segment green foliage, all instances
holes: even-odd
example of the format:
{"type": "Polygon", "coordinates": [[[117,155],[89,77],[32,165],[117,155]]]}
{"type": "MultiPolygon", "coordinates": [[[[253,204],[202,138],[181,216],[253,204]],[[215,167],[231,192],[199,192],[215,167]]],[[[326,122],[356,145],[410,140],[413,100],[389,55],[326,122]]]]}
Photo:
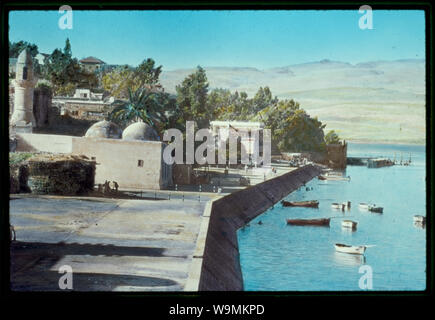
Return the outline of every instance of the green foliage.
{"type": "Polygon", "coordinates": [[[325,141],[327,145],[334,144],[338,144],[340,143],[340,139],[338,135],[339,134],[336,134],[334,130],[330,130],[326,135],[325,137],[325,141]]]}
{"type": "Polygon", "coordinates": [[[52,91],[52,87],[48,84],[43,82],[38,82],[36,86],[36,88],[42,91],[47,93],[52,91]]]}
{"type": "Polygon", "coordinates": [[[182,118],[181,121],[195,121],[199,128],[207,128],[212,117],[212,113],[207,103],[208,93],[208,86],[209,86],[206,75],[205,70],[198,65],[196,72],[186,77],[180,85],[176,86],[177,96],[177,102],[182,114],[182,118]]]}
{"type": "Polygon", "coordinates": [[[134,70],[134,75],[137,80],[139,87],[143,87],[146,85],[155,85],[159,83],[159,77],[161,73],[162,69],[162,66],[155,67],[155,62],[153,59],[149,58],[145,60],[134,70]]]}
{"type": "Polygon", "coordinates": [[[268,86],[264,88],[260,87],[253,99],[252,102],[252,107],[249,111],[250,114],[256,114],[260,111],[269,106],[272,105],[276,104],[278,101],[277,97],[273,98],[270,90],[268,86]]]}
{"type": "Polygon", "coordinates": [[[104,74],[101,81],[102,85],[105,90],[109,91],[111,95],[122,100],[129,97],[128,90],[136,91],[141,88],[151,88],[159,86],[159,77],[161,73],[162,66],[156,67],[153,59],[148,58],[141,63],[138,67],[134,68],[127,65],[121,66],[111,71],[104,74]]]}
{"type": "Polygon", "coordinates": [[[252,100],[249,100],[247,95],[245,92],[237,93],[239,92],[232,93],[227,89],[215,89],[210,92],[208,99],[208,104],[212,110],[213,115],[213,119],[224,120],[248,120],[252,106],[252,100]]]}
{"type": "Polygon", "coordinates": [[[167,118],[164,113],[161,103],[163,102],[164,97],[160,97],[161,93],[152,91],[152,90],[145,88],[140,88],[135,91],[128,89],[128,101],[118,100],[114,102],[114,108],[109,117],[112,121],[116,122],[123,126],[133,121],[137,121],[141,120],[155,128],[158,129],[159,125],[166,122],[167,118]]]}
{"type": "Polygon", "coordinates": [[[325,147],[323,130],[325,126],[316,118],[312,118],[293,100],[284,100],[267,107],[260,111],[258,115],[257,120],[265,122],[265,127],[271,129],[272,135],[272,143],[277,146],[280,151],[290,151],[294,152],[311,151],[324,151],[325,147]]]}
{"type": "Polygon", "coordinates": [[[76,58],[72,58],[71,46],[68,38],[67,37],[64,50],[55,49],[50,56],[46,58],[42,73],[43,77],[52,83],[53,89],[55,95],[69,95],[73,93],[76,88],[88,88],[92,89],[98,85],[98,80],[95,73],[89,72],[81,68],[80,64],[76,58]]]}
{"type": "Polygon", "coordinates": [[[32,44],[28,42],[24,41],[19,41],[13,43],[9,42],[9,58],[17,58],[21,51],[27,48],[29,51],[32,57],[35,57],[38,53],[38,47],[36,44],[32,44]]]}
{"type": "Polygon", "coordinates": [[[18,164],[25,161],[34,155],[33,153],[23,152],[10,152],[9,155],[9,165],[13,165],[18,164]]]}

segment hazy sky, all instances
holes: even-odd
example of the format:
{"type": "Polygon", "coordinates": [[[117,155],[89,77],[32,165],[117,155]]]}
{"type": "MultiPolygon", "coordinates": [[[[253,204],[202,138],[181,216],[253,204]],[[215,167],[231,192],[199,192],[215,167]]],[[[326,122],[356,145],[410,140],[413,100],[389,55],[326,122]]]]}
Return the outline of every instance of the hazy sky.
{"type": "Polygon", "coordinates": [[[253,67],[262,69],[328,59],[354,63],[377,60],[418,59],[425,59],[425,28],[423,11],[373,11],[373,30],[360,30],[358,23],[361,15],[358,10],[348,11],[77,11],[73,9],[73,30],[63,30],[58,27],[58,21],[62,14],[57,11],[11,11],[9,17],[9,36],[11,42],[23,40],[37,44],[40,52],[50,53],[56,48],[63,48],[67,37],[70,38],[73,54],[76,58],[95,56],[110,64],[125,64],[136,65],[146,58],[151,57],[166,70],[204,66],[230,66],[253,67]]]}

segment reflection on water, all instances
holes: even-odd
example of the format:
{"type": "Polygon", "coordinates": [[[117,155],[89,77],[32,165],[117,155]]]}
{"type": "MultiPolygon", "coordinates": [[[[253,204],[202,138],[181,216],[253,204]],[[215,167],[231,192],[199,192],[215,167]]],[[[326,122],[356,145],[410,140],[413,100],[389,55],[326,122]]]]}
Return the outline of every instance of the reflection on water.
{"type": "Polygon", "coordinates": [[[357,231],[357,227],[353,228],[346,227],[342,226],[341,228],[341,232],[344,234],[351,234],[357,231]]]}
{"type": "Polygon", "coordinates": [[[334,262],[338,265],[349,266],[359,266],[365,263],[366,259],[364,255],[359,255],[336,252],[338,251],[334,252],[333,257],[334,262]]]}
{"type": "MultiPolygon", "coordinates": [[[[314,179],[304,187],[287,196],[285,200],[292,201],[319,200],[319,208],[315,210],[309,208],[285,207],[280,204],[252,221],[251,226],[238,234],[240,257],[245,290],[261,291],[266,290],[296,291],[361,290],[357,282],[361,276],[358,271],[360,264],[370,265],[373,270],[373,290],[424,290],[426,286],[426,236],[425,225],[412,223],[416,212],[421,214],[426,211],[425,158],[424,147],[390,146],[375,145],[373,156],[382,155],[387,156],[411,149],[413,162],[411,166],[396,166],[372,169],[360,166],[348,166],[344,176],[351,176],[351,181],[321,181],[314,179]],[[286,219],[317,219],[320,218],[331,218],[330,228],[296,227],[287,226],[286,219]],[[350,245],[376,245],[367,250],[364,257],[335,252],[334,243],[342,243],[350,245]],[[359,203],[375,204],[384,208],[383,214],[373,213],[359,208],[359,203]],[[344,219],[358,220],[358,226],[356,231],[342,227],[340,222],[344,219]],[[351,201],[350,211],[335,210],[331,208],[331,203],[341,203],[351,201]],[[264,225],[257,224],[260,219],[264,225]]],[[[349,156],[370,156],[370,146],[363,145],[364,150],[358,153],[358,146],[349,146],[349,156]]]]}

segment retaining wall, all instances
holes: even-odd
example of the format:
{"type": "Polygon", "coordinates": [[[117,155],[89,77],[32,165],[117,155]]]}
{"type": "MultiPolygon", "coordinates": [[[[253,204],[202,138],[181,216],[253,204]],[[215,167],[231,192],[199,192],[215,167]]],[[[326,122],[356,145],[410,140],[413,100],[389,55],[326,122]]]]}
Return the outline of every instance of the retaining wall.
{"type": "MultiPolygon", "coordinates": [[[[238,291],[243,290],[243,281],[239,259],[239,254],[237,236],[237,230],[245,225],[251,220],[264,212],[287,195],[309,181],[320,173],[320,167],[309,165],[251,187],[229,195],[212,202],[207,234],[203,248],[202,256],[194,256],[201,261],[199,280],[196,290],[203,291],[238,291]]],[[[196,289],[190,285],[189,289],[196,289]]]]}

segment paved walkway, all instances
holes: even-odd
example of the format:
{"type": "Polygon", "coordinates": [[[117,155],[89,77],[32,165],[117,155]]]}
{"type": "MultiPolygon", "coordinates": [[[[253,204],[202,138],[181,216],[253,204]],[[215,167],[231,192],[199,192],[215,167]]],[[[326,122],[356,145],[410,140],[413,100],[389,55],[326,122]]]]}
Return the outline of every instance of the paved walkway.
{"type": "MultiPolygon", "coordinates": [[[[212,185],[204,185],[199,193],[199,186],[178,186],[178,191],[170,190],[136,190],[144,199],[120,199],[84,197],[40,196],[29,194],[11,195],[10,206],[10,222],[15,227],[17,239],[11,246],[11,282],[13,290],[24,291],[30,290],[47,291],[59,290],[60,267],[66,265],[73,269],[73,290],[82,291],[184,291],[192,265],[192,258],[199,241],[205,241],[206,234],[198,235],[202,222],[206,220],[202,216],[208,201],[224,195],[245,188],[241,186],[226,186],[221,194],[206,191],[213,191],[212,185]]],[[[266,180],[288,172],[293,168],[276,166],[276,173],[266,174],[266,180]]],[[[264,173],[258,171],[250,176],[252,185],[264,181],[264,173]]],[[[240,175],[242,170],[238,171],[231,169],[229,175],[240,175]]]]}
{"type": "Polygon", "coordinates": [[[184,200],[123,200],[96,198],[85,198],[43,196],[33,197],[29,196],[15,197],[10,202],[10,219],[16,230],[17,240],[11,245],[12,278],[12,290],[59,290],[58,281],[62,275],[58,273],[60,266],[71,265],[73,272],[73,289],[87,291],[178,291],[183,290],[187,278],[206,201],[184,200]]]}

